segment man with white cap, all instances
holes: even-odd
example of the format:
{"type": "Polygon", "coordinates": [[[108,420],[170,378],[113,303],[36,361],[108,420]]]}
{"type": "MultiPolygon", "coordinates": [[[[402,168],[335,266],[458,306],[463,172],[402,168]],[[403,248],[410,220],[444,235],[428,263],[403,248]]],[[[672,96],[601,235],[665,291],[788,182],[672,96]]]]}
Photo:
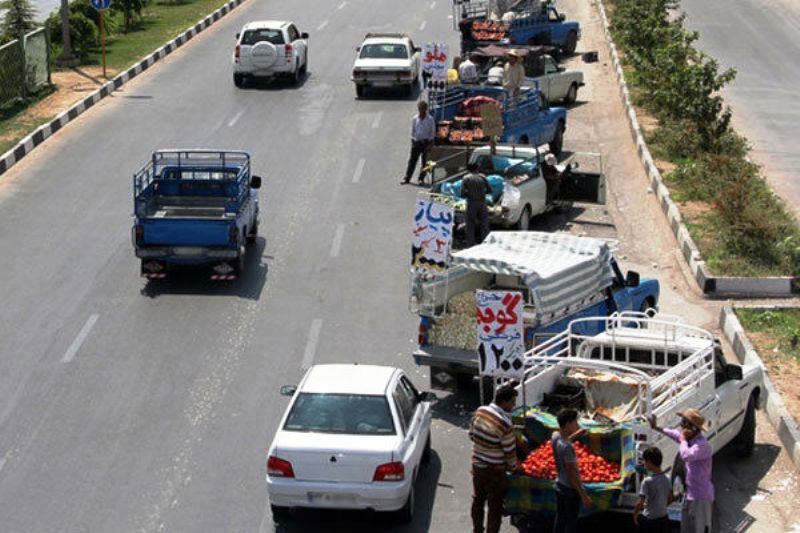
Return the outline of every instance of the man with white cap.
{"type": "Polygon", "coordinates": [[[658,427],[655,415],[651,416],[650,423],[652,428],[679,443],[679,454],[685,466],[686,492],[682,507],[681,533],[711,533],[714,495],[714,487],[712,481],[712,471],[713,451],[710,444],[702,434],[707,428],[705,418],[698,410],[690,408],[676,414],[681,418],[680,430],[658,427]]]}

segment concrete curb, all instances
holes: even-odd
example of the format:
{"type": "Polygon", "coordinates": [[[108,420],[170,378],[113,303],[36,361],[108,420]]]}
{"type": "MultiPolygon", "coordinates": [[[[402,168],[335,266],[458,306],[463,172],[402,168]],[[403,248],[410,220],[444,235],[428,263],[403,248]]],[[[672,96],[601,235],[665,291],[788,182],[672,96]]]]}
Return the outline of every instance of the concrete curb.
{"type": "Polygon", "coordinates": [[[682,219],[679,209],[672,199],[659,171],[645,142],[631,98],[617,50],[610,31],[610,26],[603,1],[598,0],[598,6],[622,100],[638,155],[650,182],[650,186],[657,198],[664,214],[667,218],[671,229],[678,242],[681,252],[702,292],[710,297],[788,297],[800,294],[800,278],[786,277],[768,277],[764,278],[744,277],[716,277],[711,274],[701,256],[699,251],[682,219]]]}
{"type": "Polygon", "coordinates": [[[143,58],[132,67],[118,75],[91,94],[59,115],[50,122],[39,127],[0,157],[0,176],[48,138],[95,104],[147,69],[155,63],[174,51],[227,14],[246,0],[230,0],[230,1],[191,27],[174,39],[143,58]]]}
{"type": "MultiPolygon", "coordinates": [[[[764,390],[761,396],[761,401],[770,422],[778,434],[782,444],[796,466],[800,469],[800,430],[797,423],[787,409],[779,393],[764,368],[764,390]]],[[[745,332],[732,307],[724,306],[721,310],[719,318],[719,325],[732,346],[737,357],[742,364],[756,365],[764,367],[762,360],[748,339],[745,332]]],[[[754,307],[758,309],[780,309],[779,305],[769,307],[754,307]]]]}

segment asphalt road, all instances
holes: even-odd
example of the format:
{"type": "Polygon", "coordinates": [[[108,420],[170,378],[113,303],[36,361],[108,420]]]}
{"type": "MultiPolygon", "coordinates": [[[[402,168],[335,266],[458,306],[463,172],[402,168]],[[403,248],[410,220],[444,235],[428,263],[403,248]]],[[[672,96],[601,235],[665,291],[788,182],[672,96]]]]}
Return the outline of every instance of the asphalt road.
{"type": "MultiPolygon", "coordinates": [[[[450,36],[449,1],[298,1],[290,6],[273,1],[249,2],[54,136],[0,179],[0,479],[0,531],[7,532],[226,531],[386,531],[394,528],[384,517],[360,513],[300,513],[275,526],[264,495],[265,453],[287,401],[278,394],[279,385],[298,381],[304,364],[351,361],[398,365],[425,388],[428,376],[410,362],[416,319],[406,311],[409,228],[415,186],[398,186],[407,154],[407,130],[415,99],[390,95],[357,102],[348,76],[355,48],[366,31],[409,31],[418,42],[450,36]],[[130,244],[131,176],[154,149],[167,147],[237,148],[251,151],[255,171],[263,176],[261,237],[249,256],[245,278],[231,285],[215,285],[193,277],[157,283],[141,281],[130,244]],[[229,64],[234,35],[245,21],[266,18],[291,18],[310,35],[310,75],[302,86],[233,87],[229,64]]],[[[643,183],[628,192],[628,169],[638,166],[622,116],[599,115],[617,95],[612,85],[599,89],[600,64],[595,64],[582,94],[600,105],[579,105],[570,113],[569,146],[599,145],[612,152],[608,169],[616,178],[609,207],[580,210],[563,219],[537,221],[546,228],[622,238],[625,264],[662,277],[666,311],[684,311],[705,321],[714,315],[682,297],[667,273],[672,261],[654,237],[660,230],[673,243],[665,226],[642,239],[640,218],[628,219],[626,211],[663,219],[643,183]],[[613,159],[627,153],[628,163],[613,159]]],[[[457,532],[469,529],[469,447],[464,428],[476,397],[446,396],[435,407],[432,465],[420,475],[415,524],[398,530],[457,532]]],[[[763,475],[773,472],[779,454],[768,431],[752,465],[721,457],[719,475],[737,489],[734,497],[721,496],[721,504],[736,525],[763,475]]]]}
{"type": "Polygon", "coordinates": [[[800,220],[800,153],[796,141],[800,134],[800,108],[797,103],[796,88],[800,83],[800,62],[800,4],[791,0],[738,0],[726,2],[712,2],[704,0],[682,0],[681,5],[688,15],[687,24],[689,28],[699,31],[699,47],[720,61],[723,67],[737,68],[737,77],[723,93],[734,110],[734,124],[753,144],[753,160],[764,166],[766,175],[774,190],[785,199],[788,206],[800,220]]]}

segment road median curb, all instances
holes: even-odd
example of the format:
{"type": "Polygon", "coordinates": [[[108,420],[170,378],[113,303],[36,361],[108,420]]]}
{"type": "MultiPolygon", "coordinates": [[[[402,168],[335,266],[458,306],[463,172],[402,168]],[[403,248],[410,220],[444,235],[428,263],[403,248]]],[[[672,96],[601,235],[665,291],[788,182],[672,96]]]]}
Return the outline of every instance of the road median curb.
{"type": "Polygon", "coordinates": [[[708,268],[682,219],[678,206],[671,198],[669,190],[665,184],[644,139],[625,78],[618,52],[610,31],[610,26],[603,0],[598,0],[597,3],[621,97],[637,153],[647,175],[651,189],[656,196],[662,211],[667,218],[672,232],[677,240],[683,257],[688,265],[699,288],[705,295],[714,298],[740,297],[755,298],[791,297],[800,294],[800,278],[792,277],[744,277],[714,276],[708,268]]]}
{"type": "Polygon", "coordinates": [[[125,71],[114,77],[98,89],[57,116],[49,122],[40,126],[0,157],[0,176],[4,173],[52,135],[64,127],[98,102],[112,93],[126,83],[146,70],[154,64],[176,50],[198,34],[219,20],[246,0],[231,0],[207,16],[166,44],[144,57],[125,71]]]}
{"type": "MultiPolygon", "coordinates": [[[[793,417],[786,407],[779,392],[770,378],[759,355],[748,338],[733,308],[729,306],[725,306],[720,310],[719,325],[732,347],[740,363],[761,366],[764,370],[764,391],[762,392],[761,403],[771,424],[777,433],[783,446],[796,467],[800,468],[800,430],[793,417]]],[[[780,309],[780,306],[760,306],[747,308],[760,309],[780,309]]]]}

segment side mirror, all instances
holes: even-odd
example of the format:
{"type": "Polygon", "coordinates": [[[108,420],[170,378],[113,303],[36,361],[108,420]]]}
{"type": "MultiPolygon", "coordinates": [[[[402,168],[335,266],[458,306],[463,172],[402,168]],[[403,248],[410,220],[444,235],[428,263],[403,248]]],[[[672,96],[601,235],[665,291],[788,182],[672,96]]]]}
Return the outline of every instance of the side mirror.
{"type": "Polygon", "coordinates": [[[423,402],[434,402],[438,399],[436,395],[432,392],[423,392],[419,394],[419,400],[423,402]]]}
{"type": "Polygon", "coordinates": [[[297,385],[283,385],[280,389],[280,394],[283,396],[293,396],[295,393],[297,389],[297,385]]]}
{"type": "Polygon", "coordinates": [[[559,21],[564,21],[566,17],[564,13],[560,13],[558,16],[559,21]]]}
{"type": "Polygon", "coordinates": [[[420,53],[422,49],[421,47],[414,47],[414,52],[416,53],[420,53]]]}
{"type": "Polygon", "coordinates": [[[740,365],[732,364],[727,364],[725,367],[725,374],[726,380],[736,380],[738,381],[743,379],[743,374],[742,369],[740,365]]]}
{"type": "Polygon", "coordinates": [[[262,182],[262,178],[259,176],[255,175],[251,177],[250,183],[250,187],[254,189],[259,189],[261,186],[262,182]]]}
{"type": "Polygon", "coordinates": [[[625,287],[638,287],[640,283],[640,273],[633,271],[628,271],[625,281],[625,287]]]}
{"type": "Polygon", "coordinates": [[[307,39],[309,38],[309,34],[307,32],[304,32],[300,34],[302,39],[307,39]]]}
{"type": "Polygon", "coordinates": [[[237,40],[239,39],[240,35],[240,33],[236,33],[236,36],[235,36],[237,40]]]}

